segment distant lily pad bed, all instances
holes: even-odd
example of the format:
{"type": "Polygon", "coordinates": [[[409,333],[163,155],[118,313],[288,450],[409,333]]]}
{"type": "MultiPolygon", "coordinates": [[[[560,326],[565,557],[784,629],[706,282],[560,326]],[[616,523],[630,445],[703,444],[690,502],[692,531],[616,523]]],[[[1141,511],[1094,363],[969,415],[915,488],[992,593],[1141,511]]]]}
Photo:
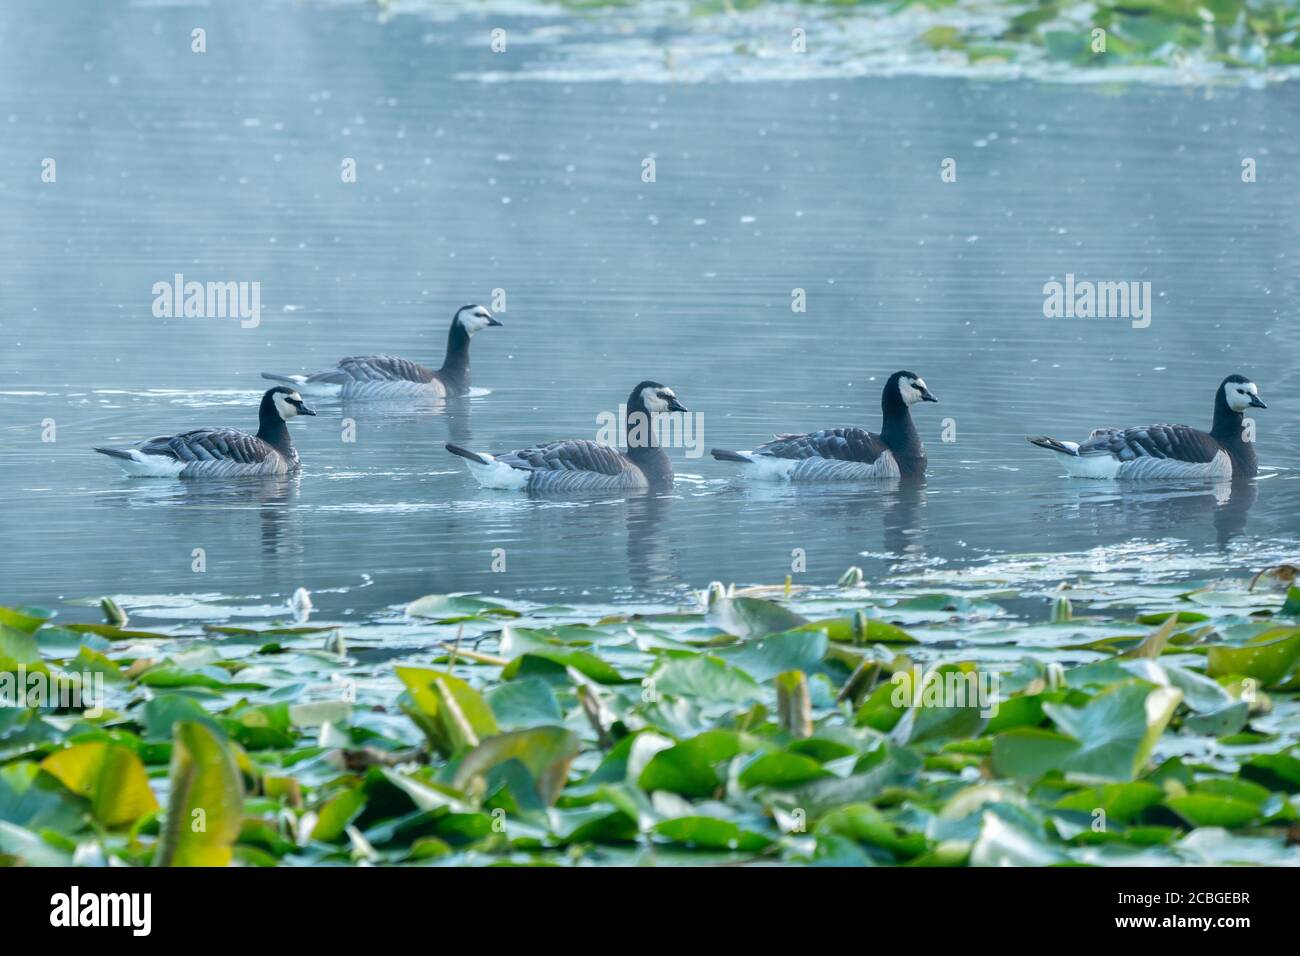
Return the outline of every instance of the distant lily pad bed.
{"type": "Polygon", "coordinates": [[[1300,590],[1294,566],[1184,584],[1108,585],[1103,575],[1019,591],[985,580],[938,592],[908,584],[864,585],[856,570],[831,587],[733,588],[715,584],[673,608],[616,610],[520,604],[480,595],[428,595],[365,623],[287,622],[237,615],[241,625],[172,623],[160,630],[130,623],[131,602],[104,601],[106,624],[62,624],[51,610],[0,607],[0,822],[0,863],[15,865],[604,865],[749,863],[940,866],[1300,864],[1300,590]]]}
{"type": "Polygon", "coordinates": [[[1055,82],[1128,82],[1189,85],[1245,81],[1253,85],[1300,76],[1300,7],[1289,0],[808,0],[512,0],[504,9],[485,11],[482,0],[377,0],[383,18],[413,16],[437,21],[486,17],[500,33],[482,67],[462,77],[484,81],[556,81],[711,82],[909,75],[960,76],[989,79],[1026,77],[1055,82]]]}

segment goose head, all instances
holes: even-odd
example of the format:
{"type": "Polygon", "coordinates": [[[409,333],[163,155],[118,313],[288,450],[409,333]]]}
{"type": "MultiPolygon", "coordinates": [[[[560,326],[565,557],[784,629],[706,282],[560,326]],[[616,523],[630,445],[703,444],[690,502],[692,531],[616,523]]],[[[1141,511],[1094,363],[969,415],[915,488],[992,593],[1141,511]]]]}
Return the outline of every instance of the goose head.
{"type": "Polygon", "coordinates": [[[653,415],[669,412],[685,412],[689,410],[678,399],[673,389],[657,382],[647,380],[640,383],[633,390],[626,405],[631,410],[643,410],[653,415]]]}
{"type": "Polygon", "coordinates": [[[481,305],[470,304],[462,307],[455,313],[454,322],[459,324],[466,334],[471,337],[477,332],[489,327],[503,325],[487,308],[481,305]]]}
{"type": "Polygon", "coordinates": [[[262,405],[263,411],[267,410],[268,403],[278,417],[286,421],[300,415],[315,416],[316,412],[307,406],[298,392],[288,387],[281,386],[270,389],[265,393],[262,405]]]}
{"type": "Polygon", "coordinates": [[[922,378],[914,372],[902,370],[892,374],[885,387],[885,394],[887,401],[892,391],[896,392],[904,405],[909,407],[920,402],[938,402],[937,397],[930,391],[922,378]]]}
{"type": "Polygon", "coordinates": [[[1242,375],[1229,375],[1221,385],[1221,392],[1223,400],[1232,411],[1240,413],[1251,407],[1258,408],[1268,408],[1259,396],[1259,390],[1257,385],[1242,375]]]}

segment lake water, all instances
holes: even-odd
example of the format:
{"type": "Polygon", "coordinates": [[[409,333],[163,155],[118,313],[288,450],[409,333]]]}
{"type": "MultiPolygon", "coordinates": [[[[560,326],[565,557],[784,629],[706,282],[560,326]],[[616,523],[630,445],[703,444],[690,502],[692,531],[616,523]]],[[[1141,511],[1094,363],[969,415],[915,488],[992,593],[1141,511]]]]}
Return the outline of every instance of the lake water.
{"type": "Polygon", "coordinates": [[[826,583],[855,563],[872,579],[939,580],[973,567],[1014,580],[1027,552],[1072,552],[1072,564],[1140,579],[1210,576],[1295,557],[1299,498],[1300,104],[1293,90],[1061,84],[920,77],[685,83],[509,79],[530,60],[490,53],[486,19],[403,16],[379,23],[373,6],[300,4],[85,5],[74,32],[22,0],[0,7],[0,525],[0,602],[54,605],[109,593],[138,610],[280,604],[301,585],[329,618],[363,617],[426,592],[476,591],[534,602],[670,604],[711,580],[780,583],[803,548],[803,581],[826,583]],[[704,421],[704,445],[749,449],[774,433],[848,424],[878,428],[881,383],[898,367],[919,371],[942,401],[915,414],[931,458],[926,486],[748,487],[725,464],[672,451],[680,479],[672,495],[545,500],[480,489],[443,442],[499,451],[550,438],[589,437],[641,378],[667,382],[704,421]],[[267,485],[129,480],[89,449],[213,423],[254,429],[261,371],[315,371],[345,355],[388,352],[439,365],[453,309],[505,289],[504,325],[473,342],[474,398],[435,408],[331,405],[293,431],[304,465],[301,478],[267,485]],[[1093,427],[1177,420],[1208,428],[1215,386],[1231,371],[1253,376],[1270,408],[1257,416],[1263,479],[1235,489],[1130,487],[1064,480],[1053,456],[1024,443],[1030,432],[1080,439],[1093,427]],[[1066,277],[1153,283],[1153,322],[1043,318],[1043,284],[1066,277]],[[261,283],[262,321],[154,318],[151,287],[179,272],[188,279],[261,283]],[[190,52],[192,28],[207,30],[207,53],[190,52]],[[957,182],[941,182],[943,159],[956,159],[957,182]],[[806,289],[807,312],[791,312],[794,288],[806,289]],[[1240,179],[1245,157],[1257,161],[1257,182],[1240,179]],[[57,181],[41,182],[44,158],[56,160],[57,181]],[[642,182],[643,159],[655,159],[656,182],[642,182]],[[343,418],[356,420],[356,442],[343,442],[343,418]],[[347,158],[357,161],[357,182],[340,179],[347,158]],[[493,549],[505,549],[506,572],[493,572],[493,549]]]}

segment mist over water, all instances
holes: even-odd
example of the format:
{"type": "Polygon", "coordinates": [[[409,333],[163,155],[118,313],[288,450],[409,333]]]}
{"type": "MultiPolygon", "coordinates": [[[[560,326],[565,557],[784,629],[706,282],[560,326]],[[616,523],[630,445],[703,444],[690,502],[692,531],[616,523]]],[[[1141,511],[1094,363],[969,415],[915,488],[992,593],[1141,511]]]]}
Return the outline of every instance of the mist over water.
{"type": "Polygon", "coordinates": [[[1300,507],[1296,301],[1300,283],[1300,102],[1286,86],[1256,90],[1078,86],[913,77],[688,84],[466,80],[513,66],[489,53],[482,19],[378,21],[369,6],[224,3],[210,7],[86,5],[76,32],[38,14],[41,4],[22,0],[0,7],[0,527],[0,602],[47,604],[110,593],[154,603],[280,605],[301,585],[329,617],[364,615],[427,592],[477,591],[540,602],[673,602],[710,580],[779,583],[803,548],[808,582],[829,582],[854,563],[873,581],[892,574],[939,580],[975,565],[1029,573],[1008,555],[1091,551],[1127,576],[1207,576],[1295,556],[1300,507]],[[592,437],[641,379],[666,382],[703,421],[705,447],[752,448],[777,432],[880,423],[880,387],[900,367],[920,372],[941,401],[914,410],[931,462],[925,485],[748,486],[726,464],[670,450],[680,479],[672,495],[548,500],[480,489],[444,443],[498,452],[553,438],[592,437]],[[320,416],[291,427],[304,464],[300,478],[227,484],[131,480],[89,449],[217,423],[255,430],[261,371],[314,372],[349,354],[393,353],[438,366],[453,310],[506,289],[505,326],[474,337],[471,398],[419,408],[315,402],[320,416]],[[1208,428],[1216,384],[1232,371],[1252,376],[1270,408],[1257,414],[1262,480],[1236,486],[1138,487],[1064,480],[1052,455],[1024,443],[1026,433],[1080,440],[1093,428],[1175,421],[1208,428]],[[1113,319],[1043,318],[1043,286],[1066,278],[1152,284],[1150,327],[1113,319]],[[195,281],[260,282],[261,320],[154,317],[152,286],[180,273],[195,281]],[[196,24],[208,30],[208,53],[192,55],[185,39],[196,24]],[[1258,160],[1258,182],[1240,181],[1244,156],[1258,160]],[[57,182],[40,181],[44,157],[57,160],[57,182]],[[941,182],[940,162],[955,157],[957,181],[941,182]],[[357,182],[341,182],[340,163],[356,159],[357,182]],[[806,290],[807,312],[791,312],[792,289],[806,290]],[[644,158],[656,159],[656,182],[641,181],[644,158]],[[505,549],[506,573],[492,572],[493,549],[505,549]],[[205,550],[207,571],[192,571],[194,548],[205,550]],[[343,442],[344,419],[356,421],[356,442],[343,442]]]}

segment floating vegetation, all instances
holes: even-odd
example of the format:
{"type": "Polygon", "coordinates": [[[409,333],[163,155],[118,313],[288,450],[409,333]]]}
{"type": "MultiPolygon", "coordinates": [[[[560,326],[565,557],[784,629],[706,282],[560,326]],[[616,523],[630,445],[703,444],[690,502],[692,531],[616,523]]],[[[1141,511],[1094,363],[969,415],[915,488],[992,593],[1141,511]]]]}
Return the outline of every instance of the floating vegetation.
{"type": "Polygon", "coordinates": [[[366,624],[133,627],[118,601],[101,605],[109,624],[62,626],[44,609],[0,608],[0,820],[0,862],[26,865],[543,864],[774,862],[864,865],[1117,865],[1300,864],[1300,590],[1284,575],[1238,579],[1114,594],[1096,580],[1037,596],[983,586],[939,592],[869,587],[851,572],[836,587],[708,588],[682,609],[596,615],[580,608],[524,606],[476,595],[431,595],[366,624]]]}
{"type": "MultiPolygon", "coordinates": [[[[540,0],[510,4],[509,12],[518,20],[509,35],[530,62],[477,77],[484,79],[632,79],[648,81],[771,79],[843,75],[950,74],[992,77],[1031,76],[1049,80],[1087,81],[1109,77],[1150,82],[1197,83],[1243,75],[1253,80],[1292,78],[1300,67],[1300,7],[1287,0],[833,0],[540,0]]],[[[381,0],[384,14],[414,12],[443,19],[482,13],[483,4],[421,0],[381,0]]]]}

